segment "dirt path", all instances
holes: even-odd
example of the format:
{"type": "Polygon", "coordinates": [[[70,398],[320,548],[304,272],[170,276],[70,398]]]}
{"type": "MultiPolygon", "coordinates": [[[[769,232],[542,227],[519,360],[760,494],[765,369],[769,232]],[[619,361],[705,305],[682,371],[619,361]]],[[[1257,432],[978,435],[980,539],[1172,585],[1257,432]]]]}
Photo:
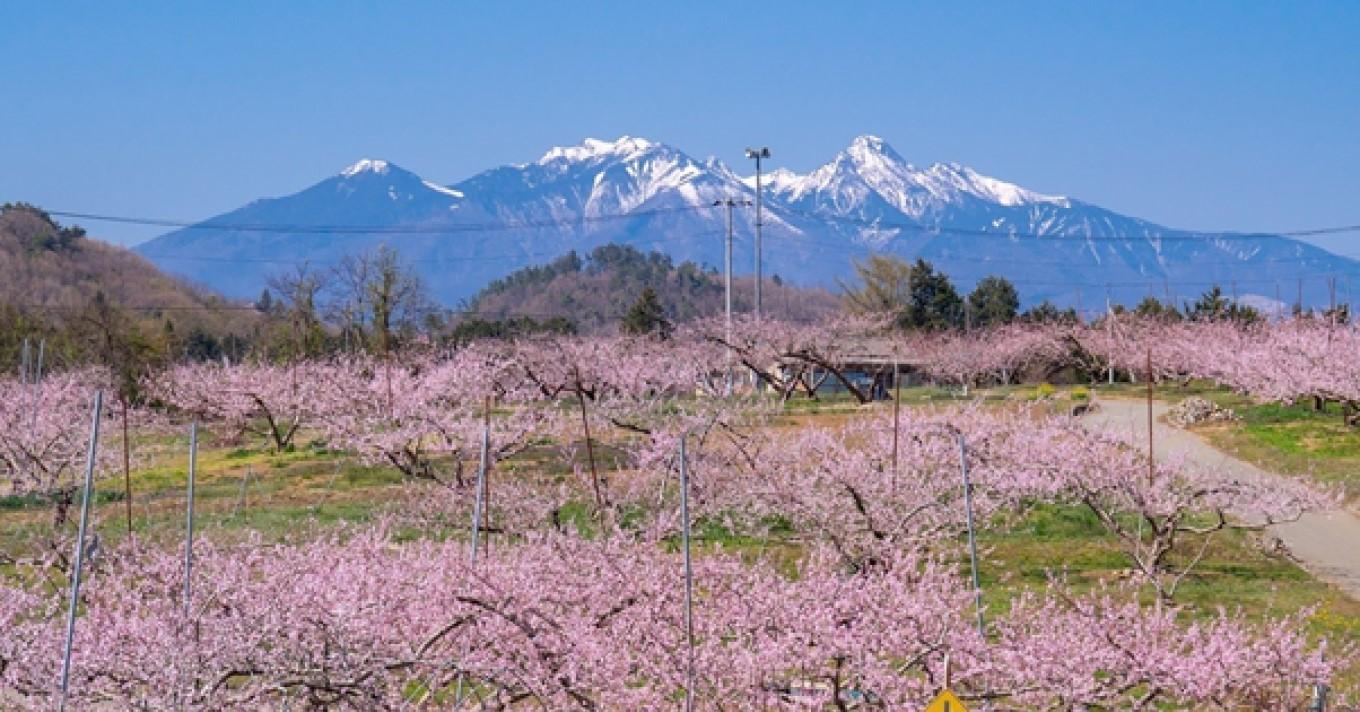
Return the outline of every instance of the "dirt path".
{"type": "MultiPolygon", "coordinates": [[[[1353,598],[1360,600],[1360,518],[1350,511],[1339,510],[1308,514],[1296,522],[1274,526],[1270,529],[1306,570],[1318,577],[1336,585],[1353,598]]],[[[1166,424],[1161,419],[1169,407],[1163,403],[1154,403],[1154,455],[1160,458],[1178,452],[1203,465],[1220,468],[1243,477],[1273,478],[1277,475],[1232,457],[1213,447],[1192,433],[1166,424]]],[[[1147,437],[1147,405],[1141,401],[1101,399],[1097,410],[1083,417],[1083,421],[1093,426],[1106,426],[1132,430],[1141,444],[1147,437]]]]}

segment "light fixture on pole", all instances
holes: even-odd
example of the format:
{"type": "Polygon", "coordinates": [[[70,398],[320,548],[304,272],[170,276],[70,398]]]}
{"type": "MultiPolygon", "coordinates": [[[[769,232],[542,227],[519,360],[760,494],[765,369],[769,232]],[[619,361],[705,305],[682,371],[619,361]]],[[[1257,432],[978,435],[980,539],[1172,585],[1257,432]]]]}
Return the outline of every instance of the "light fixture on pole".
{"type": "Polygon", "coordinates": [[[763,280],[762,263],[762,228],[763,222],[761,177],[762,159],[767,159],[772,155],[768,147],[744,149],[747,158],[756,160],[755,188],[756,196],[755,204],[756,210],[755,233],[755,298],[754,313],[759,319],[762,312],[762,284],[763,280]]]}

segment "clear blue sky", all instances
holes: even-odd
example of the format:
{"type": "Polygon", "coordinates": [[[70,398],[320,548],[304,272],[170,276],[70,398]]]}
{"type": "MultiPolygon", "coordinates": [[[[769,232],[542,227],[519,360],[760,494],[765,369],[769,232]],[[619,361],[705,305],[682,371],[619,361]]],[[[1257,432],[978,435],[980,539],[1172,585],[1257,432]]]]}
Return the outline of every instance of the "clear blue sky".
{"type": "MultiPolygon", "coordinates": [[[[468,3],[244,2],[7,2],[0,12],[0,200],[27,200],[54,209],[199,220],[258,198],[295,192],[361,157],[385,157],[438,182],[454,182],[493,165],[532,160],[549,146],[627,133],[662,140],[695,154],[742,164],[741,149],[751,143],[771,145],[778,164],[803,172],[827,160],[859,133],[879,133],[912,162],[957,161],[1036,190],[1066,194],[1175,227],[1201,229],[1284,229],[1360,222],[1360,3],[1266,2],[727,3],[529,2],[468,3]]],[[[97,235],[129,244],[153,236],[156,229],[89,225],[97,235]]],[[[1360,234],[1323,243],[1360,256],[1360,234]]]]}

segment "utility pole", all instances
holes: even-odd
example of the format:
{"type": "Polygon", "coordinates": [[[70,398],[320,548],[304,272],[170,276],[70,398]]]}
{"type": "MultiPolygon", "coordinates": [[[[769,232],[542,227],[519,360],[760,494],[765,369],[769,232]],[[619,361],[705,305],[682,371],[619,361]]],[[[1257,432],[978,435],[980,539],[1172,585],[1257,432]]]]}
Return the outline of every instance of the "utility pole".
{"type": "Polygon", "coordinates": [[[733,209],[738,205],[749,206],[753,203],[748,200],[738,200],[730,197],[724,200],[715,201],[714,206],[726,206],[727,228],[725,246],[725,335],[729,357],[729,361],[725,385],[725,395],[731,396],[733,388],[733,376],[730,364],[733,335],[733,291],[732,287],[733,271],[733,252],[734,226],[733,209]]]}
{"type": "MultiPolygon", "coordinates": [[[[1107,329],[1113,337],[1115,326],[1115,316],[1109,295],[1109,290],[1107,285],[1106,313],[1107,329]]],[[[1108,360],[1107,367],[1108,385],[1114,385],[1114,363],[1112,358],[1108,360]]]]}
{"type": "Polygon", "coordinates": [[[768,147],[763,147],[756,149],[748,147],[745,151],[746,158],[755,160],[756,170],[755,203],[756,211],[755,234],[755,300],[754,313],[757,319],[761,318],[762,310],[762,284],[763,280],[762,263],[762,236],[763,216],[761,174],[762,160],[770,157],[771,153],[768,147]]]}
{"type": "Polygon", "coordinates": [[[1154,440],[1154,424],[1153,405],[1154,379],[1152,367],[1152,348],[1149,342],[1146,354],[1147,386],[1146,398],[1147,412],[1148,442],[1147,456],[1148,460],[1149,486],[1155,481],[1154,440]]]}
{"type": "MultiPolygon", "coordinates": [[[[1336,277],[1327,277],[1327,314],[1331,314],[1331,326],[1337,326],[1337,281],[1336,277]]],[[[38,348],[38,363],[42,364],[42,349],[38,348]]],[[[38,366],[40,371],[42,366],[38,366]]]]}

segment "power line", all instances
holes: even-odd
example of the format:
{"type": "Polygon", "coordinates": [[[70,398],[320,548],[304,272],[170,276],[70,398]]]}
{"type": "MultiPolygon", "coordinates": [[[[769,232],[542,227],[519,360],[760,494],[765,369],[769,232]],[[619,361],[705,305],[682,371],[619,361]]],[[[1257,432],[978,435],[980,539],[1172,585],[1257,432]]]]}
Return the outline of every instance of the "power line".
{"type": "MultiPolygon", "coordinates": [[[[149,226],[186,229],[301,234],[353,234],[432,235],[560,227],[621,221],[717,209],[713,204],[695,204],[686,206],[613,214],[537,220],[474,223],[455,225],[341,225],[307,224],[196,222],[149,217],[120,216],[74,211],[46,210],[47,214],[66,218],[149,226]]],[[[1171,240],[1211,241],[1216,240],[1256,240],[1274,237],[1307,237],[1360,232],[1360,224],[1273,231],[1225,231],[1221,232],[1170,230],[1157,233],[1097,235],[1053,234],[954,227],[916,222],[887,221],[798,210],[786,207],[781,211],[821,221],[851,224],[873,229],[909,231],[916,234],[957,234],[993,238],[1071,239],[1086,241],[1171,240]]]]}
{"type": "MultiPolygon", "coordinates": [[[[942,255],[931,256],[931,259],[946,262],[955,262],[959,261],[988,264],[1009,265],[1019,264],[1030,265],[1038,265],[1073,266],[1070,260],[1046,260],[1030,259],[1023,255],[1009,255],[998,257],[978,257],[963,255],[942,255]]],[[[848,252],[856,252],[866,254],[896,254],[886,246],[865,245],[852,242],[836,242],[806,238],[797,235],[781,234],[770,234],[773,238],[803,245],[810,245],[848,252]]],[[[1304,262],[1312,258],[1295,256],[1282,258],[1251,258],[1249,264],[1276,263],[1295,263],[1304,262]]],[[[1195,265],[1233,265],[1248,264],[1243,258],[1229,254],[1223,260],[1199,260],[1195,265]]],[[[1117,254],[1101,253],[1096,257],[1105,257],[1112,260],[1119,258],[1117,254]]],[[[1075,241],[1061,246],[1080,247],[1075,241]]],[[[899,248],[899,252],[912,252],[911,248],[899,248]]]]}
{"type": "MultiPolygon", "coordinates": [[[[211,256],[205,255],[180,255],[155,252],[137,252],[142,257],[158,260],[173,260],[230,263],[251,263],[297,265],[320,265],[336,263],[347,258],[342,256],[324,260],[211,256]]],[[[432,258],[409,260],[404,260],[414,264],[428,265],[455,264],[466,262],[488,262],[524,258],[548,258],[560,256],[566,253],[557,251],[547,252],[525,252],[436,259],[432,258]]],[[[645,235],[616,239],[604,244],[617,244],[656,243],[708,237],[722,235],[721,231],[715,230],[696,234],[674,235],[663,237],[645,235]]]]}
{"type": "Polygon", "coordinates": [[[307,234],[347,234],[436,235],[475,232],[485,232],[572,226],[583,224],[593,224],[715,209],[712,205],[698,204],[687,206],[626,213],[578,217],[569,219],[557,219],[474,223],[447,225],[372,226],[352,225],[245,223],[215,223],[211,221],[194,222],[148,217],[119,216],[72,211],[44,210],[49,215],[73,219],[170,228],[248,232],[307,234]]]}
{"type": "MultiPolygon", "coordinates": [[[[1360,224],[1356,224],[1292,230],[1247,232],[1235,231],[1216,232],[1171,230],[1156,233],[1097,235],[1027,233],[1015,231],[1002,231],[972,228],[953,227],[916,222],[897,222],[837,215],[785,208],[786,212],[817,220],[852,224],[880,230],[896,230],[909,231],[916,234],[954,234],[993,238],[1018,239],[1068,239],[1084,241],[1171,240],[1183,241],[1244,240],[1257,240],[1275,237],[1304,237],[1355,232],[1360,232],[1360,224]]],[[[894,235],[890,241],[898,238],[894,235]]]]}

